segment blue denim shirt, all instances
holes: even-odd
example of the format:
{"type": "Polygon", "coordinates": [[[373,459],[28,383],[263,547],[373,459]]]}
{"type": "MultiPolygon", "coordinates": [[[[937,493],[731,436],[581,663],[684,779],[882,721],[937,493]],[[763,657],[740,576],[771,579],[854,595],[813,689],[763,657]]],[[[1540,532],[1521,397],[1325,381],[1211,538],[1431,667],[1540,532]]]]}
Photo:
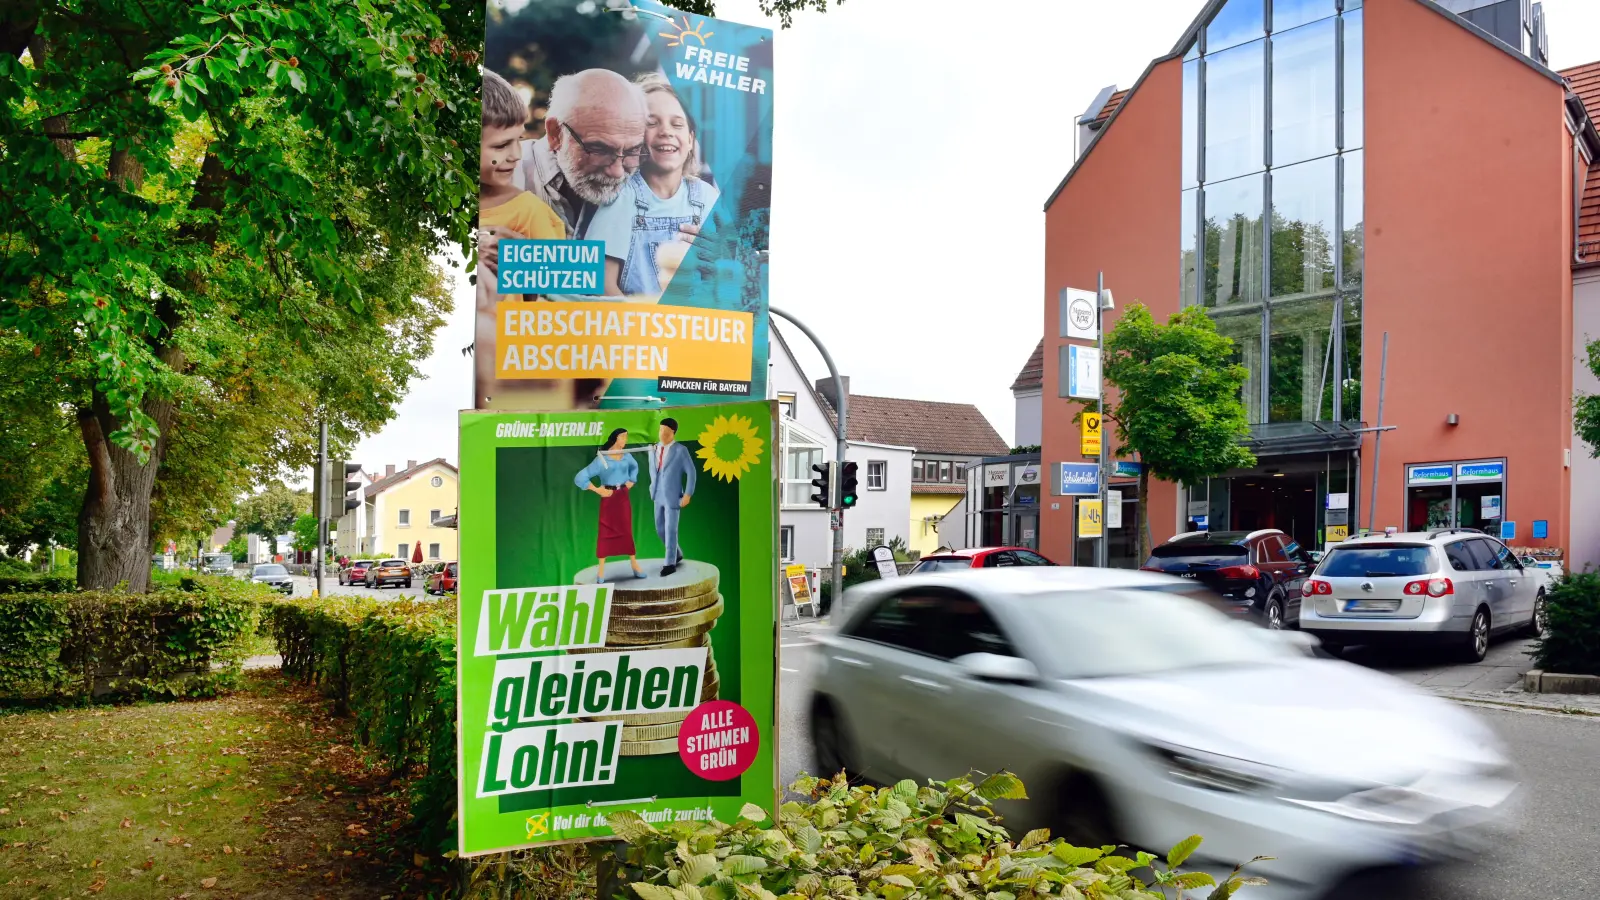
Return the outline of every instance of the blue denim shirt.
{"type": "Polygon", "coordinates": [[[599,478],[601,487],[614,488],[630,483],[636,483],[638,479],[638,463],[634,454],[626,452],[621,460],[614,460],[602,453],[575,476],[574,483],[581,490],[586,490],[592,487],[592,479],[599,478]]]}

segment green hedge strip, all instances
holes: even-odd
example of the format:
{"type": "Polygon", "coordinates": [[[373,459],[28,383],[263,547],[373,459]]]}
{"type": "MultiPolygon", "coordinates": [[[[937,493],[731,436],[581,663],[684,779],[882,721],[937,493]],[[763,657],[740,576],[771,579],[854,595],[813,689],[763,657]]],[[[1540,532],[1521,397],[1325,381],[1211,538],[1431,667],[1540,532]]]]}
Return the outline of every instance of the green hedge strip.
{"type": "Polygon", "coordinates": [[[209,697],[236,687],[249,642],[256,630],[262,603],[272,592],[243,581],[220,578],[187,578],[180,587],[166,587],[147,594],[107,592],[0,593],[0,703],[69,703],[111,698],[209,697]]]}
{"type": "Polygon", "coordinates": [[[347,597],[272,602],[268,615],[271,632],[283,658],[283,673],[318,686],[355,720],[356,739],[398,776],[412,776],[411,813],[424,845],[453,850],[456,791],[455,744],[455,605],[453,601],[378,601],[347,597]]]}

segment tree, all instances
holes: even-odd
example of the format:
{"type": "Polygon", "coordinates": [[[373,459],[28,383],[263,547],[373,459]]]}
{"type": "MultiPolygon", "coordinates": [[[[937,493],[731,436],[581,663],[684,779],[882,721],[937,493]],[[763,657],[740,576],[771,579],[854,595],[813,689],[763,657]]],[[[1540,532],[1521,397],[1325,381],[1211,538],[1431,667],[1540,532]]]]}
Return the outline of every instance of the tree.
{"type": "Polygon", "coordinates": [[[303,513],[296,518],[291,527],[294,535],[293,548],[301,552],[307,552],[317,549],[319,532],[319,523],[316,517],[308,513],[303,513]]]}
{"type": "MultiPolygon", "coordinates": [[[[1588,394],[1579,394],[1574,400],[1574,423],[1577,434],[1589,447],[1591,456],[1600,458],[1600,395],[1588,394]]],[[[1590,371],[1600,378],[1600,340],[1586,343],[1587,366],[1590,371]]]]}
{"type": "MultiPolygon", "coordinates": [[[[770,17],[776,14],[780,19],[782,28],[791,28],[793,15],[809,8],[819,13],[827,12],[828,0],[758,0],[762,13],[770,17]]],[[[716,15],[714,0],[661,0],[665,5],[696,14],[713,17],[716,15]]],[[[835,0],[835,5],[841,4],[844,0],[835,0]]]]}
{"type": "Polygon", "coordinates": [[[303,514],[309,514],[310,497],[307,493],[294,491],[280,482],[274,482],[260,492],[239,504],[236,528],[271,540],[271,553],[278,553],[277,537],[294,529],[297,519],[303,514]]]}
{"type": "Polygon", "coordinates": [[[1249,372],[1234,362],[1232,340],[1220,333],[1201,307],[1188,307],[1170,317],[1166,325],[1159,325],[1146,307],[1135,301],[1106,336],[1104,365],[1105,379],[1117,388],[1115,397],[1107,397],[1106,416],[1115,423],[1118,445],[1137,453],[1140,461],[1138,522],[1140,557],[1148,556],[1150,540],[1147,525],[1150,475],[1173,483],[1196,484],[1232,469],[1255,465],[1255,456],[1239,442],[1250,434],[1247,412],[1239,396],[1249,372]]]}
{"type": "MultiPolygon", "coordinates": [[[[476,213],[472,146],[477,140],[478,61],[483,37],[482,4],[397,0],[383,4],[309,2],[284,5],[265,0],[16,0],[0,8],[0,297],[0,332],[15,336],[55,369],[63,404],[82,445],[86,486],[78,519],[79,581],[84,587],[148,586],[153,503],[162,466],[188,459],[199,483],[222,484],[240,439],[211,414],[286,381],[297,390],[263,402],[310,403],[302,419],[327,414],[346,435],[388,415],[410,375],[363,359],[318,381],[303,371],[306,361],[327,360],[337,342],[397,340],[416,348],[430,341],[438,307],[421,311],[387,279],[453,245],[466,247],[476,213]]],[[[181,528],[207,525],[185,482],[162,482],[160,510],[181,528]]],[[[277,453],[303,461],[308,435],[288,439],[277,428],[295,417],[281,415],[270,428],[277,453]]]]}

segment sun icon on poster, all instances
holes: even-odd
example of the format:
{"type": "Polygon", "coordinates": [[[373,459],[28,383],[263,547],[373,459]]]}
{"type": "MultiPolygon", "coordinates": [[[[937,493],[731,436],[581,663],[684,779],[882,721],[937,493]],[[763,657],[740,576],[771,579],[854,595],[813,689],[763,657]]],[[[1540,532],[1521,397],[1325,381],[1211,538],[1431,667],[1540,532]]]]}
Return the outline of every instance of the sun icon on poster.
{"type": "Polygon", "coordinates": [[[702,32],[705,22],[694,25],[691,29],[689,17],[685,14],[682,18],[682,24],[672,23],[673,27],[677,28],[677,32],[662,32],[657,35],[668,39],[668,47],[676,47],[681,45],[690,38],[697,40],[704,47],[708,38],[714,36],[714,32],[702,32]]]}
{"type": "Polygon", "coordinates": [[[730,482],[735,481],[760,462],[764,441],[757,435],[752,422],[743,416],[717,416],[697,439],[701,446],[696,455],[705,461],[702,467],[714,477],[730,482]]]}

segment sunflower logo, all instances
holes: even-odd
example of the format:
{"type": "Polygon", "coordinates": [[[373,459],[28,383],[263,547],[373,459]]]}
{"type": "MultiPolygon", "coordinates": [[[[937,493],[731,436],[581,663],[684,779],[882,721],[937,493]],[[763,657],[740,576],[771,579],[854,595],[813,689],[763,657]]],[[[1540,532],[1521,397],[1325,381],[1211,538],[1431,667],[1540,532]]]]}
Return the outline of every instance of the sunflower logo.
{"type": "Polygon", "coordinates": [[[732,483],[760,462],[764,441],[756,433],[753,423],[743,416],[717,416],[698,438],[701,447],[696,454],[704,461],[703,469],[718,478],[732,483]]]}

